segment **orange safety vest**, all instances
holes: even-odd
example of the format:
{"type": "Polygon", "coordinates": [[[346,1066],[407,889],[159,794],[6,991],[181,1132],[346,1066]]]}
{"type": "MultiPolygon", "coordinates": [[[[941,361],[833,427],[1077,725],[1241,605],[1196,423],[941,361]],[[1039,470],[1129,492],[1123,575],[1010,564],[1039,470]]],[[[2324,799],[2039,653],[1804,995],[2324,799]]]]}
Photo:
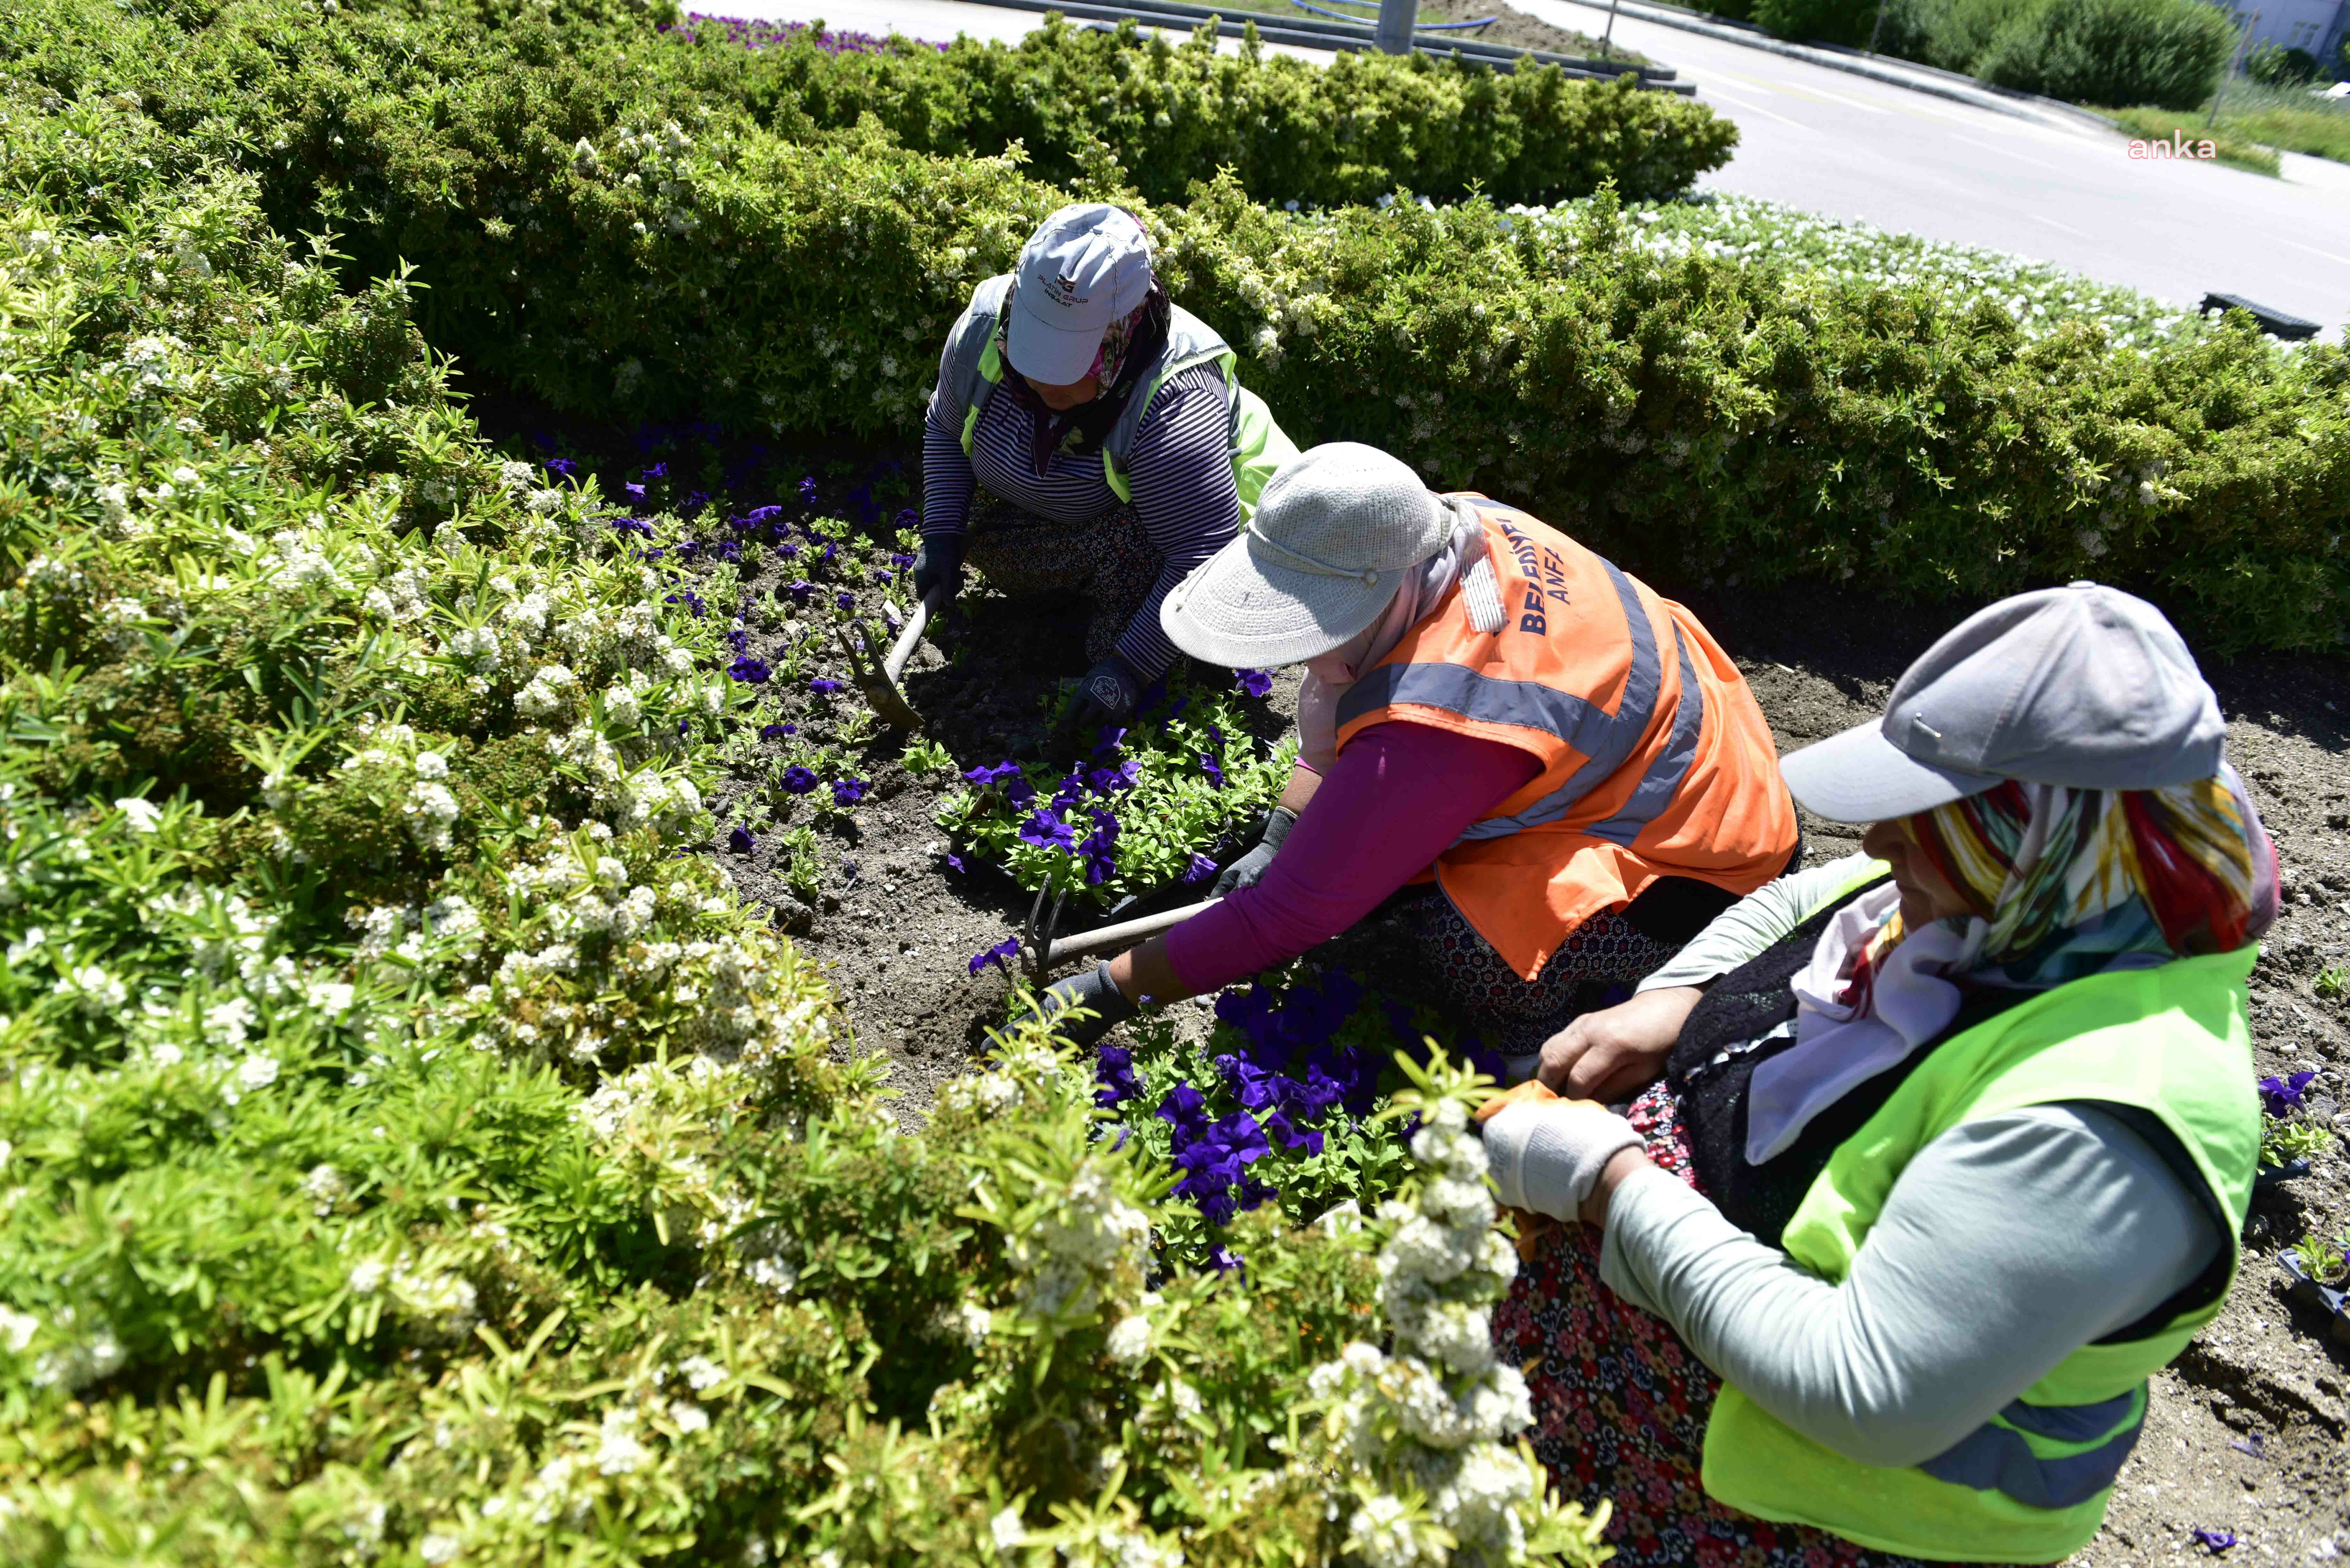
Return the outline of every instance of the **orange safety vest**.
{"type": "Polygon", "coordinates": [[[1744,896],[1782,872],[1797,841],[1797,825],[1770,730],[1740,671],[1691,614],[1540,520],[1473,493],[1461,494],[1482,522],[1506,621],[1497,634],[1472,626],[1460,583],[1338,701],[1337,744],[1379,722],[1413,722],[1506,742],[1532,753],[1542,766],[1535,778],[1474,824],[1434,864],[1435,879],[1466,920],[1521,976],[1532,981],[1566,936],[1596,912],[1622,908],[1661,876],[1687,876],[1744,896]]]}

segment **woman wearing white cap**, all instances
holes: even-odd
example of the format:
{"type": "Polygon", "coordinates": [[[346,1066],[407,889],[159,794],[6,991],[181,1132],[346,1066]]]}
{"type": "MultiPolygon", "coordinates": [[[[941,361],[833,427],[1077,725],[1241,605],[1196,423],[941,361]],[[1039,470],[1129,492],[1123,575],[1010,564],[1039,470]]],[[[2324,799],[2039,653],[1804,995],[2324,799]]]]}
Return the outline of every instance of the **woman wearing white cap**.
{"type": "Polygon", "coordinates": [[[1431,883],[1404,913],[1451,993],[1500,1051],[1527,1057],[1607,984],[1642,977],[1721,909],[1790,867],[1798,836],[1768,728],[1739,672],[1692,616],[1537,519],[1478,495],[1435,496],[1406,464],[1369,446],[1335,442],[1310,450],[1274,478],[1245,532],[1170,595],[1160,618],[1173,643],[1205,661],[1244,667],[1305,664],[1299,710],[1301,761],[1260,845],[1218,883],[1222,901],[1149,944],[1053,987],[1053,1005],[1083,1004],[1096,1017],[1068,1032],[1082,1039],[1129,1012],[1141,994],[1166,1000],[1211,990],[1290,959],[1357,922],[1409,883],[1431,883]]]}
{"type": "Polygon", "coordinates": [[[1167,670],[1175,652],[1159,630],[1159,607],[1170,589],[1234,535],[1270,475],[1295,452],[1259,400],[1238,384],[1233,353],[1212,329],[1173,303],[1153,275],[1148,234],[1128,212],[1098,202],[1065,207],[1045,220],[1023,250],[1015,273],[983,282],[947,339],[925,428],[922,545],[913,572],[918,594],[957,591],[966,556],[999,590],[1016,597],[1074,594],[1095,603],[1087,670],[1062,733],[1089,744],[1096,728],[1130,718],[1142,688],[1167,670]],[[974,491],[981,486],[1003,502],[974,521],[974,491]]]}
{"type": "MultiPolygon", "coordinates": [[[[1796,799],[1830,819],[1870,823],[1861,853],[1783,879],[1726,912],[1624,1007],[1586,1021],[1615,1059],[1593,1076],[1648,1087],[1623,1116],[1526,1085],[1486,1108],[1485,1144],[1503,1202],[1581,1228],[1521,1226],[1528,1261],[1494,1324],[1500,1360],[1530,1367],[1537,1450],[1568,1492],[1616,1501],[1608,1535],[1620,1564],[1791,1566],[2060,1561],[2089,1542],[2145,1418],[2149,1378],[2217,1314],[2235,1270],[2261,1137],[2243,982],[2276,907],[2275,853],[2222,752],[2222,716],[2181,640],[2151,605],[2085,582],[2001,601],[1949,633],[1904,673],[1883,717],[1784,759],[1796,799]]],[[[1596,1046],[1578,1037],[1547,1051],[1543,1078],[1573,1085],[1596,1046]]]]}

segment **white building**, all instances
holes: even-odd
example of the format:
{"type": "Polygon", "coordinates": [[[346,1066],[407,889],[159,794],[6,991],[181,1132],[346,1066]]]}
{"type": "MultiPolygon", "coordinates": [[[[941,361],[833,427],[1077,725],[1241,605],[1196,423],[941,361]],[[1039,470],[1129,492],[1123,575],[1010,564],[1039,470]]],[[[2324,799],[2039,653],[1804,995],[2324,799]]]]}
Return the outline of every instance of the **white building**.
{"type": "Polygon", "coordinates": [[[2350,0],[2239,0],[2222,6],[2235,16],[2240,27],[2246,17],[2258,14],[2251,29],[2251,48],[2266,43],[2303,49],[2314,55],[2329,72],[2338,74],[2340,49],[2345,36],[2350,36],[2350,0]]]}

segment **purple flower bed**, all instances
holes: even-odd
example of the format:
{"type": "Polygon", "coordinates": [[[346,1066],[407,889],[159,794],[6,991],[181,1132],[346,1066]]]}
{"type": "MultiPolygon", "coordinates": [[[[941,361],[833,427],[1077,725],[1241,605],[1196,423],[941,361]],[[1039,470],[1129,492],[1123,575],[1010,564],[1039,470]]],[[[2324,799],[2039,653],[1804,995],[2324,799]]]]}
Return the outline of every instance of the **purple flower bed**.
{"type": "Polygon", "coordinates": [[[754,50],[804,42],[827,54],[863,53],[889,53],[899,48],[929,48],[943,53],[947,46],[893,34],[886,37],[862,33],[815,28],[804,22],[737,18],[689,13],[681,23],[663,26],[663,31],[684,33],[699,40],[714,28],[723,30],[724,41],[754,50]]]}

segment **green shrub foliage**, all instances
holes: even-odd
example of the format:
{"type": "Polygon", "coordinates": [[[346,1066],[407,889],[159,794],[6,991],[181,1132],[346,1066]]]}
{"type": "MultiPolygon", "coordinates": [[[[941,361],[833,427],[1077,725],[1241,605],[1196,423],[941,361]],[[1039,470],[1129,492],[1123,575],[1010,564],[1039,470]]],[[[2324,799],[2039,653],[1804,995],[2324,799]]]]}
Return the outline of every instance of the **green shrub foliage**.
{"type": "Polygon", "coordinates": [[[2317,79],[2323,67],[2315,56],[2307,50],[2297,47],[2282,47],[2271,41],[2251,51],[2244,62],[2245,75],[2264,85],[2287,88],[2305,85],[2317,79]]]}
{"type": "MultiPolygon", "coordinates": [[[[1248,1266],[1223,1273],[1154,1268],[1149,1237],[1191,1220],[1139,1141],[1105,1137],[1091,1070],[1023,1027],[905,1134],[815,969],[692,848],[745,687],[724,675],[724,620],[660,575],[596,492],[487,451],[414,327],[408,279],[342,284],[328,241],[289,245],[261,212],[254,173],[211,159],[128,93],[65,92],[11,65],[0,109],[0,1562],[265,1565],[963,1562],[1024,1564],[1594,1562],[1596,1521],[1544,1500],[1517,1372],[1463,1354],[1514,1262],[1461,1124],[1478,1089],[1440,1060],[1395,1106],[1425,1118],[1380,1213],[1290,1234],[1270,1210],[1228,1232],[1248,1266]]],[[[725,605],[734,566],[696,579],[725,605]]]]}
{"type": "Polygon", "coordinates": [[[2236,28],[2228,13],[2199,0],[2046,0],[2046,4],[2018,16],[1996,36],[1972,69],[1993,84],[2078,102],[2188,110],[2210,98],[2236,43],[2236,28]]]}
{"type": "Polygon", "coordinates": [[[1850,45],[1866,43],[1877,16],[1877,0],[1753,0],[1752,21],[1780,37],[1850,45]]]}

